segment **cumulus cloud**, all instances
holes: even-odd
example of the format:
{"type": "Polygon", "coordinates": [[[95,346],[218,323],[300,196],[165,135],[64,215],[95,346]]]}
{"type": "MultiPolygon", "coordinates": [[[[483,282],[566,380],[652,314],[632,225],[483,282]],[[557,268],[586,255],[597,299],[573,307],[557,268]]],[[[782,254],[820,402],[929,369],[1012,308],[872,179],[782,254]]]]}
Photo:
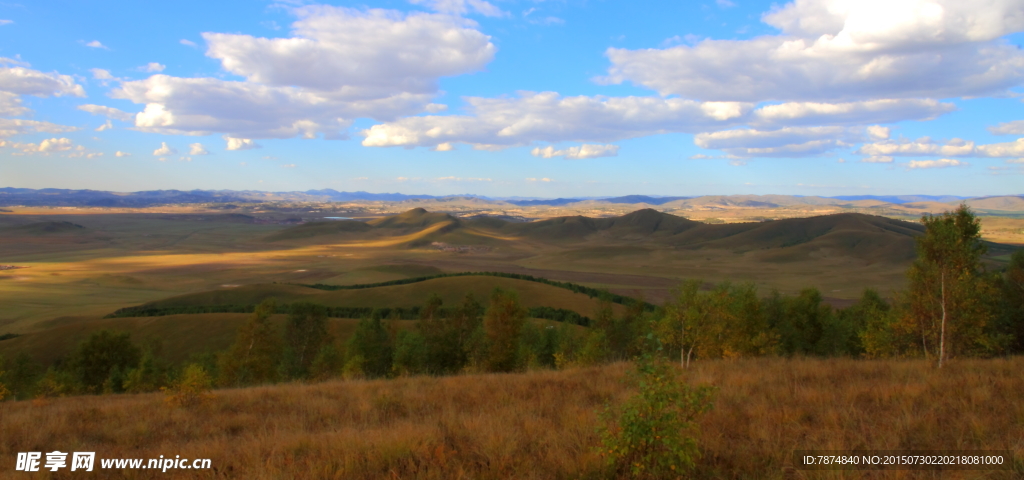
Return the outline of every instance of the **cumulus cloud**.
{"type": "Polygon", "coordinates": [[[442,152],[446,151],[450,151],[455,150],[455,147],[450,143],[446,142],[438,145],[433,149],[436,151],[442,152]]]}
{"type": "Polygon", "coordinates": [[[965,166],[969,165],[968,163],[953,159],[939,159],[937,160],[930,160],[910,161],[907,166],[910,169],[944,168],[958,166],[965,166]]]}
{"type": "Polygon", "coordinates": [[[36,133],[62,133],[78,130],[74,127],[55,124],[48,122],[20,119],[0,118],[0,138],[6,138],[21,134],[36,133]]]}
{"type": "Polygon", "coordinates": [[[883,98],[943,98],[1000,94],[1024,80],[1024,54],[1015,46],[999,40],[1002,36],[1024,29],[1024,14],[1019,0],[923,0],[894,2],[883,0],[798,0],[773,9],[761,19],[782,31],[777,35],[767,35],[745,40],[705,40],[693,46],[682,45],[661,49],[607,49],[606,54],[612,64],[603,83],[632,82],[655,90],[664,95],[679,95],[693,99],[724,101],[844,101],[883,98]]]}
{"type": "Polygon", "coordinates": [[[971,155],[975,153],[975,143],[959,139],[953,139],[943,144],[938,143],[927,137],[923,137],[916,140],[901,139],[862,145],[856,152],[867,155],[914,156],[929,155],[960,156],[971,155]]]}
{"type": "Polygon", "coordinates": [[[151,73],[156,72],[162,72],[167,67],[157,62],[151,62],[146,65],[138,68],[140,71],[149,72],[151,73]]]}
{"type": "Polygon", "coordinates": [[[267,138],[314,137],[319,133],[337,139],[355,118],[372,118],[385,121],[424,111],[438,91],[438,78],[479,70],[493,58],[496,48],[472,21],[446,15],[421,13],[404,14],[386,10],[360,10],[327,6],[305,6],[292,10],[299,19],[294,24],[291,38],[261,38],[240,34],[204,33],[209,57],[219,60],[226,71],[244,77],[246,81],[228,81],[212,78],[180,78],[157,74],[145,80],[125,82],[112,95],[147,106],[136,119],[136,127],[144,131],[200,135],[218,132],[241,138],[267,138]]]}
{"type": "Polygon", "coordinates": [[[578,146],[563,149],[556,149],[552,146],[548,146],[544,148],[536,147],[530,152],[534,156],[545,158],[562,157],[565,159],[585,159],[603,157],[610,157],[617,156],[619,148],[617,145],[607,145],[586,144],[578,146]]]}
{"type": "Polygon", "coordinates": [[[525,180],[528,182],[552,182],[553,180],[549,178],[526,178],[525,180]]]}
{"type": "Polygon", "coordinates": [[[223,137],[227,144],[225,149],[230,151],[241,150],[246,150],[262,148],[262,146],[256,143],[251,139],[241,138],[237,138],[225,136],[223,137]]]}
{"type": "Polygon", "coordinates": [[[867,129],[852,127],[826,126],[824,127],[788,127],[775,130],[737,129],[698,134],[694,138],[694,143],[702,148],[723,150],[732,157],[800,157],[820,154],[839,148],[851,146],[853,142],[862,141],[867,129]]]}
{"type": "Polygon", "coordinates": [[[475,13],[490,17],[500,17],[507,14],[497,7],[490,3],[483,0],[410,0],[410,3],[417,5],[422,5],[437,12],[446,14],[462,16],[471,13],[475,13]]]}
{"type": "Polygon", "coordinates": [[[101,42],[97,40],[95,40],[85,43],[85,46],[93,48],[105,49],[109,50],[109,48],[101,43],[101,42]]]}
{"type": "Polygon", "coordinates": [[[988,128],[991,133],[998,135],[1024,135],[1024,120],[1013,121],[999,124],[988,128]]]}
{"type": "Polygon", "coordinates": [[[0,116],[18,116],[26,114],[31,110],[23,106],[19,95],[9,92],[0,91],[0,116]]]}
{"type": "Polygon", "coordinates": [[[174,154],[178,153],[176,149],[169,146],[166,142],[162,142],[160,148],[154,150],[153,155],[156,156],[165,156],[174,154]]]}
{"type": "Polygon", "coordinates": [[[127,157],[132,155],[131,153],[120,151],[116,151],[115,154],[116,157],[127,157]]]}
{"type": "Polygon", "coordinates": [[[893,163],[893,157],[889,156],[873,156],[864,158],[860,161],[864,163],[893,163]]]}
{"type": "Polygon", "coordinates": [[[79,104],[78,109],[95,115],[99,115],[125,122],[131,121],[135,118],[135,114],[125,112],[115,108],[105,106],[90,104],[80,105],[79,104]]]}
{"type": "Polygon", "coordinates": [[[867,155],[918,156],[935,155],[940,156],[975,157],[991,157],[995,158],[1018,157],[1024,155],[1024,137],[1012,142],[997,143],[977,145],[972,141],[955,138],[945,142],[937,142],[928,137],[923,137],[915,140],[902,139],[883,142],[864,144],[855,152],[867,155]]]}
{"type": "Polygon", "coordinates": [[[108,118],[105,123],[95,129],[95,131],[100,132],[110,129],[114,128],[112,123],[108,118]]]}
{"type": "Polygon", "coordinates": [[[692,133],[736,125],[751,109],[753,105],[743,103],[701,102],[676,98],[644,97],[563,97],[554,92],[520,92],[516,98],[494,98],[466,97],[470,115],[429,116],[407,117],[394,122],[376,125],[362,132],[364,146],[432,146],[456,142],[470,144],[476,148],[489,150],[528,145],[536,141],[552,143],[567,141],[605,143],[624,139],[661,133],[682,132],[692,133]]]}
{"type": "Polygon", "coordinates": [[[42,153],[51,152],[57,152],[70,150],[74,147],[72,140],[65,138],[51,138],[49,139],[45,139],[38,145],[38,151],[42,153]]]}
{"type": "Polygon", "coordinates": [[[209,153],[204,146],[200,143],[193,143],[189,145],[190,150],[188,155],[208,155],[209,153]]]}
{"type": "Polygon", "coordinates": [[[957,109],[953,103],[943,103],[930,99],[877,99],[863,101],[835,103],[807,102],[791,102],[762,106],[754,111],[751,123],[757,126],[788,126],[828,124],[833,125],[862,125],[872,123],[891,123],[908,120],[930,120],[957,109]]]}
{"type": "Polygon", "coordinates": [[[194,42],[186,39],[182,39],[178,41],[180,42],[179,43],[183,45],[193,47],[197,47],[197,44],[194,42]]]}
{"type": "Polygon", "coordinates": [[[0,67],[0,91],[8,92],[20,95],[31,95],[43,97],[54,96],[70,96],[85,97],[85,91],[71,76],[55,73],[46,73],[25,67],[23,62],[5,58],[0,58],[0,65],[8,64],[13,66],[0,67]]]}

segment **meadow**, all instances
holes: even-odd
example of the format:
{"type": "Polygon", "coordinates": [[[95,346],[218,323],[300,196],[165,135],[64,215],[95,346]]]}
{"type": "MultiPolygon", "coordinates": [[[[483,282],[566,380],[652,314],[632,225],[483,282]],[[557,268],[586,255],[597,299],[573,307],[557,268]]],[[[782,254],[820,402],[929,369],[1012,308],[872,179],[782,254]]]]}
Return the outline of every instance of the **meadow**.
{"type": "MultiPolygon", "coordinates": [[[[11,472],[16,451],[95,451],[100,458],[156,458],[161,455],[212,459],[213,470],[157,473],[141,470],[105,471],[93,475],[108,478],[248,478],[553,479],[604,478],[605,465],[599,454],[598,413],[609,403],[620,402],[635,391],[626,374],[630,364],[616,363],[597,367],[511,374],[491,374],[299,383],[214,391],[208,400],[192,408],[168,407],[162,394],[72,397],[0,404],[0,477],[23,478],[11,472]]],[[[699,421],[701,454],[692,478],[805,479],[1012,479],[1024,477],[1024,394],[1023,359],[959,360],[940,371],[926,361],[783,358],[701,361],[679,374],[685,383],[717,386],[712,410],[699,421]],[[925,471],[807,471],[794,468],[793,452],[803,449],[996,449],[1012,451],[1016,460],[1011,470],[925,471]]],[[[65,470],[48,478],[88,477],[65,470]]]]}

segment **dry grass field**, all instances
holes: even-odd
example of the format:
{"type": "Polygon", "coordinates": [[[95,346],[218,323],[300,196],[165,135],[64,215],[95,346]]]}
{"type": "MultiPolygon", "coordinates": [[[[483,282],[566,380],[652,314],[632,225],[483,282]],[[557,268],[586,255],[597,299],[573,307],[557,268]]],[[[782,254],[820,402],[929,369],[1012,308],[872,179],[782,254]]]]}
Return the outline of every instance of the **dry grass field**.
{"type": "MultiPolygon", "coordinates": [[[[601,459],[597,454],[597,412],[606,404],[620,402],[633,393],[625,379],[629,364],[620,363],[593,368],[508,374],[418,377],[373,381],[337,381],[214,391],[210,399],[193,408],[168,407],[160,394],[79,397],[0,403],[0,478],[38,478],[12,472],[17,451],[95,451],[100,458],[156,458],[161,455],[211,459],[214,470],[158,473],[142,470],[102,471],[91,478],[235,478],[553,479],[604,478],[601,459]]],[[[930,362],[793,359],[762,359],[699,362],[680,376],[684,382],[717,386],[713,410],[701,419],[699,444],[703,453],[692,478],[709,479],[1018,479],[1024,476],[1024,358],[956,361],[939,371],[930,362]],[[800,471],[793,469],[793,451],[803,449],[910,449],[1011,449],[1016,459],[1012,471],[800,471]]],[[[66,470],[46,478],[86,478],[66,470]]]]}

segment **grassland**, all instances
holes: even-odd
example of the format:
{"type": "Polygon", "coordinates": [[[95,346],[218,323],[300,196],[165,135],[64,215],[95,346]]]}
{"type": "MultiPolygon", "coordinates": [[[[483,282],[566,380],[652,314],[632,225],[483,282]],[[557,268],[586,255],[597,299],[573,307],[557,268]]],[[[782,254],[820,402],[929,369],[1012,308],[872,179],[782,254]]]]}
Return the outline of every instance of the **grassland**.
{"type": "MultiPolygon", "coordinates": [[[[508,224],[495,220],[463,220],[439,213],[406,214],[377,220],[358,228],[372,233],[349,232],[351,222],[293,225],[253,222],[255,217],[220,213],[99,213],[93,211],[13,209],[13,213],[0,215],[0,264],[27,267],[0,271],[0,333],[29,333],[58,318],[63,322],[98,318],[120,308],[175,296],[269,283],[371,283],[443,272],[502,271],[582,284],[661,303],[683,278],[701,278],[714,283],[725,280],[754,282],[764,293],[774,288],[790,295],[808,286],[817,286],[832,304],[843,305],[869,285],[885,294],[904,285],[904,273],[912,253],[912,235],[876,217],[842,223],[798,218],[789,227],[772,230],[774,223],[706,225],[682,219],[667,221],[656,212],[616,219],[586,219],[582,217],[532,224],[508,224]],[[488,248],[467,253],[444,252],[431,245],[434,241],[457,245],[480,245],[488,248]]],[[[991,238],[1010,243],[1018,240],[1019,219],[986,217],[981,220],[991,238]]],[[[412,306],[421,302],[419,298],[400,298],[412,306]]],[[[584,316],[593,312],[581,306],[584,316]]]]}
{"type": "MultiPolygon", "coordinates": [[[[634,391],[624,378],[629,365],[621,363],[586,369],[446,377],[415,377],[376,381],[337,381],[214,391],[212,399],[193,409],[169,408],[158,394],[81,397],[0,404],[0,475],[10,476],[16,451],[96,451],[101,458],[154,458],[164,455],[211,459],[215,470],[152,474],[142,471],[104,471],[104,478],[244,478],[559,479],[600,477],[603,463],[597,453],[597,413],[605,404],[620,402],[634,391]]],[[[700,420],[702,455],[693,478],[781,479],[786,478],[830,479],[874,478],[1012,479],[1024,477],[1024,404],[1018,400],[1024,396],[1024,359],[960,360],[939,371],[929,362],[750,358],[750,360],[701,362],[681,374],[685,382],[717,386],[713,410],[700,420]],[[1014,471],[967,471],[938,473],[930,471],[794,471],[793,451],[803,449],[910,449],[1004,449],[1015,453],[1014,471]]]]}

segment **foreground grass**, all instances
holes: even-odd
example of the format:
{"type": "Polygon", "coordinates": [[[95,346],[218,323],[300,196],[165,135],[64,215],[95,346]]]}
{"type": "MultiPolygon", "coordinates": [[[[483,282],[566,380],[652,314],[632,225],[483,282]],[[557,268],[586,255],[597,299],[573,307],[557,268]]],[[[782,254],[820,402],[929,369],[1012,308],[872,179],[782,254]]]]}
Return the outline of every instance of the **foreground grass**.
{"type": "MultiPolygon", "coordinates": [[[[620,363],[601,367],[507,375],[470,375],[441,378],[421,377],[373,381],[338,381],[309,385],[298,384],[215,391],[212,398],[195,409],[170,409],[159,394],[85,397],[0,404],[0,476],[11,475],[17,451],[96,451],[101,458],[155,458],[161,455],[212,459],[215,470],[176,475],[192,478],[506,478],[549,479],[601,477],[602,462],[592,449],[598,443],[596,413],[605,403],[621,401],[633,392],[624,381],[629,365],[620,363]]],[[[1022,478],[1024,471],[1024,358],[956,361],[941,371],[924,362],[794,359],[758,359],[699,363],[683,376],[690,382],[718,385],[714,409],[701,421],[703,458],[698,461],[697,478],[1022,478]],[[1014,471],[914,472],[792,471],[794,449],[1009,449],[1017,459],[1014,471]]],[[[111,478],[175,477],[141,471],[100,472],[111,478]]],[[[80,476],[65,469],[53,478],[80,476]]]]}

